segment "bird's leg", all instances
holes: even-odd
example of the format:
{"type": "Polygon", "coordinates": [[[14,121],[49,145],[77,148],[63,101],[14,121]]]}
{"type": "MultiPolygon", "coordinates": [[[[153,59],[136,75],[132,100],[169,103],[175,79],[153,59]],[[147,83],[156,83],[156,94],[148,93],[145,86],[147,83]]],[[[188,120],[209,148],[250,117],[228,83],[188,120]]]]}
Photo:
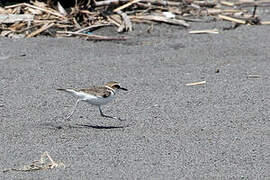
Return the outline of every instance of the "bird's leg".
{"type": "Polygon", "coordinates": [[[101,111],[101,106],[99,106],[99,110],[102,117],[110,118],[115,119],[122,121],[124,121],[120,118],[111,116],[103,114],[102,109],[101,111]]]}
{"type": "Polygon", "coordinates": [[[73,115],[76,110],[78,104],[81,100],[82,99],[78,99],[75,104],[73,111],[68,115],[67,120],[69,120],[72,115],[73,115]]]}
{"type": "Polygon", "coordinates": [[[99,110],[102,117],[110,118],[117,119],[119,118],[111,116],[110,116],[103,114],[103,113],[100,106],[99,105],[99,110]]]}

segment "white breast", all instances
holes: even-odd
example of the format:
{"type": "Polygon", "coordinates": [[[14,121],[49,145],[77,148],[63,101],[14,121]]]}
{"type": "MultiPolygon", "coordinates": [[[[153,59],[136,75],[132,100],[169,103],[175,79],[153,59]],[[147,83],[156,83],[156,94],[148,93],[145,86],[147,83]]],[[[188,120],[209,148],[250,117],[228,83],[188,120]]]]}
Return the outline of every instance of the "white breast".
{"type": "Polygon", "coordinates": [[[84,92],[78,91],[76,91],[71,89],[67,89],[66,91],[72,94],[76,97],[83,100],[84,101],[90,104],[95,105],[97,106],[106,104],[113,100],[115,97],[115,95],[112,91],[109,96],[104,98],[105,97],[95,96],[84,92]]]}
{"type": "Polygon", "coordinates": [[[105,97],[96,96],[82,92],[77,93],[80,94],[80,98],[84,100],[82,101],[88,102],[90,104],[95,105],[97,106],[106,104],[113,100],[115,97],[114,93],[111,93],[110,96],[103,98],[105,97]]]}

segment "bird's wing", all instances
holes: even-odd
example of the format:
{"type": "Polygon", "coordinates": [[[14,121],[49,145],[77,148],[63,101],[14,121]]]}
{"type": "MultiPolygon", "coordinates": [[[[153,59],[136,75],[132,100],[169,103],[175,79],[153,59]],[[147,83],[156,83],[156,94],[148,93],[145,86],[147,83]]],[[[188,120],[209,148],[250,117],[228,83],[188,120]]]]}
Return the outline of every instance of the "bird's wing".
{"type": "Polygon", "coordinates": [[[109,96],[110,96],[111,92],[109,91],[108,90],[106,87],[89,87],[91,88],[84,89],[80,89],[79,91],[95,95],[96,96],[105,98],[109,96]]]}

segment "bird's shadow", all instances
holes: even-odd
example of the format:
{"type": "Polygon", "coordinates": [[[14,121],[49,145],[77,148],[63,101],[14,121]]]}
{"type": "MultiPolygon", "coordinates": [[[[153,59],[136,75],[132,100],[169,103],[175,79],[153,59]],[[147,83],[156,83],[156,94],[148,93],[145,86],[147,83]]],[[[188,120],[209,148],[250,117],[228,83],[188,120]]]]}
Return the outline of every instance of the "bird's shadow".
{"type": "Polygon", "coordinates": [[[129,127],[129,125],[123,126],[110,126],[96,125],[81,124],[76,124],[76,126],[70,126],[70,128],[87,128],[102,129],[119,129],[129,127]]]}
{"type": "Polygon", "coordinates": [[[49,129],[53,129],[57,130],[69,128],[76,129],[86,128],[101,129],[122,129],[128,127],[129,127],[129,125],[115,126],[109,126],[97,125],[81,124],[74,124],[76,125],[69,124],[65,124],[59,125],[51,123],[47,123],[45,124],[44,122],[43,126],[45,126],[49,128],[49,129]]]}

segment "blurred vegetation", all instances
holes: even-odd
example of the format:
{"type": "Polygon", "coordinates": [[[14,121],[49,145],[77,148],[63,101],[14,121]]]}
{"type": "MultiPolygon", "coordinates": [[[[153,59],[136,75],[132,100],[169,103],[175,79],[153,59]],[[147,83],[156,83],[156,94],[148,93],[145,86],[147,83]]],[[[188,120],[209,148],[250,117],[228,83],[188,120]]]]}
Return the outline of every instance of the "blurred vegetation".
{"type": "MultiPolygon", "coordinates": [[[[85,4],[84,5],[88,3],[88,5],[91,1],[92,0],[38,0],[41,2],[44,2],[50,5],[51,6],[56,6],[58,1],[59,2],[60,2],[62,6],[66,8],[69,7],[73,7],[76,3],[76,1],[77,1],[77,3],[81,5],[85,4]]],[[[31,1],[29,0],[0,0],[0,6],[4,6],[16,4],[21,3],[28,3],[31,1]]],[[[36,0],[31,0],[34,1],[36,0]]]]}

